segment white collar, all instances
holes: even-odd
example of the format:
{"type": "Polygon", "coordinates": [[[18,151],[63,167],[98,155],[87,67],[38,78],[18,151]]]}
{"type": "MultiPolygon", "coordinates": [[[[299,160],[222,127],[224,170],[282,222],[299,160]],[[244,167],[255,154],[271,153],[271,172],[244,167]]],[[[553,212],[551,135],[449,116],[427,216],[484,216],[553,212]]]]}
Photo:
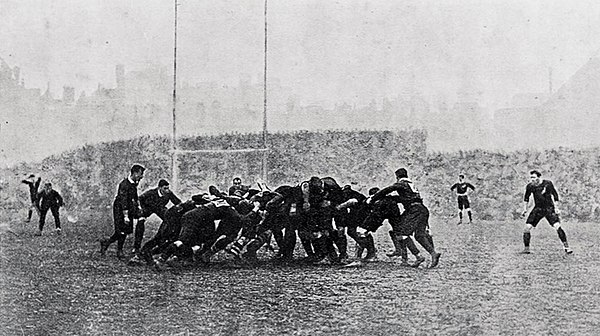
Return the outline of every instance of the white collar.
{"type": "Polygon", "coordinates": [[[409,178],[405,177],[398,179],[397,182],[404,181],[411,182],[409,178]]]}
{"type": "Polygon", "coordinates": [[[130,183],[135,184],[136,184],[136,182],[132,180],[131,176],[129,175],[127,178],[130,183]]]}
{"type": "Polygon", "coordinates": [[[157,191],[159,197],[163,197],[163,195],[160,190],[160,188],[158,188],[157,191]]]}

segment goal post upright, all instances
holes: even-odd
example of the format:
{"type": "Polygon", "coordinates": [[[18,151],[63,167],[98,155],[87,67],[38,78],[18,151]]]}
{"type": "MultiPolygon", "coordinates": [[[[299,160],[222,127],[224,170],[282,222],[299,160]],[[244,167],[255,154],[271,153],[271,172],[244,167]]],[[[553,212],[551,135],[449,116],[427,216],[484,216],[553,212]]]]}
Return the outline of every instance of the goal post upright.
{"type": "Polygon", "coordinates": [[[177,14],[178,0],[174,0],[174,45],[173,72],[172,115],[172,134],[171,145],[172,155],[171,159],[172,167],[172,176],[171,187],[173,191],[178,192],[179,190],[179,182],[178,159],[178,152],[176,120],[176,112],[177,98],[176,94],[177,82],[176,84],[177,76],[177,18],[178,20],[177,14]]]}
{"type": "Polygon", "coordinates": [[[267,34],[268,30],[267,21],[267,6],[268,0],[264,0],[264,66],[263,89],[263,119],[262,142],[263,151],[262,164],[262,169],[261,173],[263,182],[267,183],[268,160],[267,141],[268,132],[267,125],[267,61],[268,41],[267,34]]]}
{"type": "Polygon", "coordinates": [[[213,154],[220,153],[224,154],[245,153],[262,153],[262,157],[260,177],[263,183],[267,183],[268,159],[268,134],[267,111],[267,65],[268,57],[267,52],[268,48],[267,41],[267,4],[268,0],[264,0],[264,57],[263,90],[263,113],[261,141],[260,148],[224,149],[180,149],[178,145],[176,121],[176,114],[177,98],[176,94],[177,82],[177,21],[178,19],[177,14],[178,0],[174,0],[174,44],[173,63],[172,124],[171,151],[172,174],[171,189],[176,192],[180,192],[179,173],[179,164],[178,159],[180,155],[193,154],[213,154]]]}

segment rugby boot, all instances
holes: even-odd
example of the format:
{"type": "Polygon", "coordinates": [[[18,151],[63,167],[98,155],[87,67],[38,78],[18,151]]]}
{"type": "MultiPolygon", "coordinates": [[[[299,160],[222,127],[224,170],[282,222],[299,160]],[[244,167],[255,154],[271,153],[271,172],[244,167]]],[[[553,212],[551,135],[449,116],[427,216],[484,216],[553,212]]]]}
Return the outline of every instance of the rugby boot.
{"type": "Polygon", "coordinates": [[[437,266],[439,262],[440,256],[441,258],[441,253],[437,253],[437,252],[433,254],[432,255],[432,261],[430,266],[429,267],[429,268],[433,268],[437,266]]]}
{"type": "Polygon", "coordinates": [[[374,242],[372,235],[368,235],[365,240],[366,243],[367,253],[364,260],[366,262],[373,262],[377,260],[377,251],[375,247],[374,242]]]}
{"type": "Polygon", "coordinates": [[[142,260],[143,259],[148,265],[152,265],[153,263],[152,255],[151,255],[150,251],[143,249],[142,249],[139,254],[142,260]]]}
{"type": "Polygon", "coordinates": [[[417,255],[416,258],[415,262],[412,265],[411,263],[411,267],[416,268],[417,268],[425,261],[425,257],[421,256],[422,255],[417,255]]]}
{"type": "Polygon", "coordinates": [[[142,264],[143,262],[142,258],[140,258],[140,256],[136,254],[129,260],[130,265],[131,264],[142,264]]]}
{"type": "Polygon", "coordinates": [[[212,251],[206,251],[201,255],[200,260],[204,263],[209,263],[210,261],[210,260],[214,254],[212,251]]]}
{"type": "Polygon", "coordinates": [[[393,243],[395,249],[392,253],[387,253],[386,255],[391,258],[393,257],[402,256],[402,246],[401,242],[398,238],[393,230],[389,230],[389,235],[393,243]]]}
{"type": "Polygon", "coordinates": [[[529,254],[531,253],[530,250],[529,246],[526,246],[521,253],[522,254],[529,254]]]}
{"type": "Polygon", "coordinates": [[[103,239],[101,240],[100,241],[100,255],[103,256],[105,255],[107,248],[108,250],[109,245],[107,240],[103,239]]]}
{"type": "Polygon", "coordinates": [[[573,249],[572,251],[569,247],[565,247],[564,250],[566,254],[571,254],[573,253],[573,249]]]}
{"type": "Polygon", "coordinates": [[[348,263],[349,257],[347,253],[341,253],[339,256],[339,262],[343,264],[344,264],[348,263]]]}
{"type": "Polygon", "coordinates": [[[358,259],[362,258],[362,255],[365,249],[365,248],[361,246],[361,245],[357,243],[355,247],[355,258],[358,259]]]}

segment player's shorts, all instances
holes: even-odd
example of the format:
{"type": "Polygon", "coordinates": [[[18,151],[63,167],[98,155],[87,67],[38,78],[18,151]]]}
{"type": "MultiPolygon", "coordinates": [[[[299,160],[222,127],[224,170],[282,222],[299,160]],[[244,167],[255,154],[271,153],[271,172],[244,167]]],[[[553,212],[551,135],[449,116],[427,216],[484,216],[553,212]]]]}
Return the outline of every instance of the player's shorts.
{"type": "Polygon", "coordinates": [[[425,234],[428,226],[429,210],[424,205],[420,203],[416,203],[409,206],[401,216],[398,225],[392,225],[393,231],[400,235],[407,236],[413,234],[417,235],[421,235],[425,234]]]}
{"type": "Polygon", "coordinates": [[[467,195],[464,196],[458,196],[458,206],[459,210],[468,209],[470,208],[470,203],[467,195]]]}
{"type": "Polygon", "coordinates": [[[546,219],[550,225],[554,225],[556,223],[560,221],[559,217],[554,208],[552,207],[548,208],[544,208],[534,207],[530,213],[526,221],[527,224],[531,224],[535,228],[539,222],[542,218],[546,218],[546,219]]]}

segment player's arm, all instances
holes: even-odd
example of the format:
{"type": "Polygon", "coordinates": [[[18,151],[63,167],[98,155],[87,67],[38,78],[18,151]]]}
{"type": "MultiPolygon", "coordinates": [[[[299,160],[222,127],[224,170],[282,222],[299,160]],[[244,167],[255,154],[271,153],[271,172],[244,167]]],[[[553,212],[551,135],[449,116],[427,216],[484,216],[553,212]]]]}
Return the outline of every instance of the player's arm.
{"type": "Polygon", "coordinates": [[[301,188],[303,201],[303,206],[304,210],[308,210],[310,208],[309,199],[310,194],[309,189],[309,184],[305,182],[301,184],[301,188]]]}
{"type": "Polygon", "coordinates": [[[62,207],[64,205],[64,201],[62,197],[59,193],[55,191],[55,195],[57,200],[57,203],[58,207],[62,207]]]}
{"type": "Polygon", "coordinates": [[[526,188],[526,191],[524,197],[524,205],[523,209],[522,216],[525,216],[528,210],[529,199],[532,191],[531,190],[529,186],[529,184],[526,188]]]}
{"type": "Polygon", "coordinates": [[[128,201],[129,195],[127,186],[128,182],[125,181],[127,180],[123,180],[118,186],[117,197],[119,203],[122,210],[122,214],[125,219],[125,222],[129,220],[128,216],[129,214],[128,201]]]}
{"type": "Polygon", "coordinates": [[[270,200],[266,203],[265,207],[268,211],[276,209],[277,207],[283,203],[285,199],[284,196],[278,193],[274,192],[275,194],[275,196],[270,200]]]}
{"type": "Polygon", "coordinates": [[[475,189],[475,188],[472,184],[468,183],[466,184],[467,188],[470,188],[473,192],[475,189]]]}
{"type": "Polygon", "coordinates": [[[344,210],[359,203],[359,200],[355,198],[352,198],[336,206],[336,210],[344,210]]]}
{"type": "Polygon", "coordinates": [[[171,191],[169,194],[169,198],[171,202],[173,205],[177,205],[181,203],[182,203],[181,199],[177,197],[174,193],[174,192],[171,191]]]}
{"type": "Polygon", "coordinates": [[[394,191],[399,191],[400,187],[396,184],[393,184],[393,185],[386,187],[382,189],[372,196],[370,198],[369,204],[381,199],[388,194],[394,191]]]}
{"type": "Polygon", "coordinates": [[[455,183],[455,184],[451,186],[450,190],[453,191],[458,187],[458,183],[455,183]]]}
{"type": "Polygon", "coordinates": [[[43,191],[39,191],[41,192],[38,192],[36,200],[36,206],[39,208],[41,204],[43,197],[44,199],[44,195],[43,191]]]}
{"type": "Polygon", "coordinates": [[[559,197],[557,192],[552,182],[549,182],[550,186],[549,190],[552,198],[553,198],[555,209],[556,214],[560,213],[559,206],[559,197]]]}

